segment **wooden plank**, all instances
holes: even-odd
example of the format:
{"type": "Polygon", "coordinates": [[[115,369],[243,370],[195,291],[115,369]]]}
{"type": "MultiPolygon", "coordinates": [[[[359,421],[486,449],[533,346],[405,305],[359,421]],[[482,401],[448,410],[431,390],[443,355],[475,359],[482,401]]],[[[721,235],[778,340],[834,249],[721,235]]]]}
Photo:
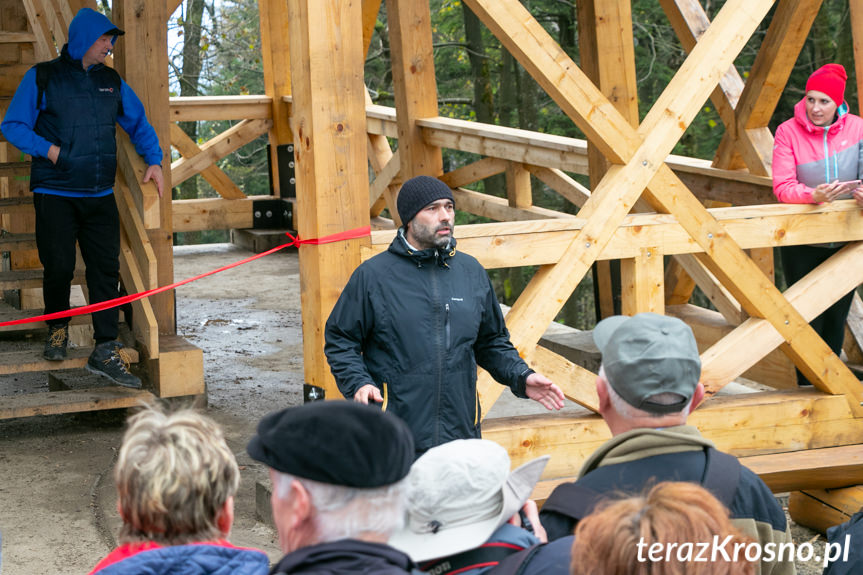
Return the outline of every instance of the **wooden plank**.
{"type": "Polygon", "coordinates": [[[115,386],[108,387],[71,391],[26,394],[0,397],[0,419],[6,419],[39,415],[48,415],[110,409],[130,408],[152,400],[153,396],[149,391],[137,390],[115,386]]]}
{"type": "MultiPolygon", "coordinates": [[[[702,355],[702,379],[708,394],[714,393],[726,383],[732,380],[777,346],[783,343],[783,337],[768,320],[752,317],[744,322],[728,335],[702,355]]],[[[808,322],[863,281],[863,273],[855,263],[863,252],[863,243],[858,242],[847,246],[786,291],[783,295],[804,321],[808,322]]],[[[844,380],[832,376],[830,382],[817,381],[814,373],[806,376],[820,389],[834,393],[841,392],[837,387],[844,386],[844,380]]],[[[846,392],[854,399],[859,395],[859,382],[851,375],[854,381],[846,392]]],[[[839,361],[833,353],[822,351],[823,355],[831,355],[839,361]]],[[[794,361],[800,367],[800,362],[794,361]]]]}
{"type": "MultiPolygon", "coordinates": [[[[699,428],[703,435],[715,442],[719,449],[740,457],[851,445],[863,444],[863,421],[853,418],[843,397],[827,395],[816,391],[799,390],[718,397],[705,403],[690,415],[688,423],[699,428]]],[[[568,477],[576,476],[583,462],[612,435],[601,417],[592,414],[561,413],[553,415],[521,416],[501,419],[489,418],[483,421],[483,438],[497,442],[509,451],[514,467],[541,455],[551,455],[551,459],[543,474],[543,478],[568,477]]]]}
{"type": "Polygon", "coordinates": [[[294,142],[290,123],[291,109],[289,103],[283,97],[291,94],[291,83],[292,79],[290,34],[287,3],[283,0],[259,0],[258,6],[261,36],[261,53],[263,62],[265,94],[270,98],[268,118],[272,119],[272,126],[269,132],[270,154],[270,165],[275,196],[281,195],[278,161],[278,148],[294,142]]]}
{"type": "Polygon", "coordinates": [[[20,214],[35,215],[33,206],[32,197],[21,196],[23,197],[4,198],[0,199],[0,213],[5,214],[20,214]]]}
{"type": "MultiPolygon", "coordinates": [[[[699,353],[703,353],[731,332],[735,326],[728,323],[718,312],[688,304],[670,305],[666,307],[666,314],[681,319],[692,329],[698,344],[699,353]]],[[[794,365],[788,357],[778,349],[774,349],[747,370],[740,374],[743,378],[779,389],[797,389],[796,374],[794,365]]]]}
{"type": "Polygon", "coordinates": [[[6,251],[27,250],[36,250],[35,234],[4,234],[0,236],[0,252],[6,251]]]}
{"type": "Polygon", "coordinates": [[[30,173],[31,162],[27,161],[28,162],[4,162],[0,163],[0,177],[29,177],[30,173]]]}
{"type": "MultiPolygon", "coordinates": [[[[44,314],[41,308],[39,309],[18,309],[6,311],[0,311],[0,323],[3,323],[27,317],[33,317],[44,314]]],[[[30,323],[8,326],[0,326],[0,333],[27,333],[35,331],[45,331],[47,324],[44,322],[34,322],[30,323]]],[[[89,314],[85,315],[72,316],[70,319],[70,325],[86,325],[91,323],[89,314]]],[[[73,309],[79,306],[72,306],[73,309]]]]}
{"type": "Polygon", "coordinates": [[[443,172],[441,150],[424,140],[416,119],[438,116],[437,89],[435,76],[430,9],[428,3],[387,0],[386,5],[392,64],[392,76],[397,114],[398,135],[402,178],[406,180],[417,175],[439,176],[443,172]]]}
{"type": "Polygon", "coordinates": [[[38,40],[35,34],[28,32],[16,32],[0,31],[0,44],[21,43],[34,43],[38,40]]]}
{"type": "MultiPolygon", "coordinates": [[[[246,119],[272,119],[273,98],[265,95],[237,95],[235,96],[215,96],[173,97],[169,98],[170,110],[169,114],[171,122],[188,121],[238,121],[246,119]]],[[[262,5],[268,0],[263,0],[262,5]]]]}
{"type": "MultiPolygon", "coordinates": [[[[4,375],[27,372],[47,371],[65,369],[84,368],[92,349],[88,348],[69,348],[67,352],[67,359],[60,361],[48,361],[42,357],[41,349],[24,351],[0,352],[0,375],[4,375]]],[[[138,363],[138,352],[133,348],[126,348],[132,363],[138,363]]]]}
{"type": "MultiPolygon", "coordinates": [[[[149,297],[135,301],[131,302],[134,320],[131,327],[137,342],[143,347],[150,358],[158,358],[159,354],[158,344],[159,328],[149,297]]],[[[127,291],[131,293],[141,293],[147,290],[147,278],[143,277],[141,266],[135,256],[129,237],[129,230],[124,228],[121,234],[121,242],[119,259],[120,267],[120,274],[127,291]]]]}
{"type": "MultiPolygon", "coordinates": [[[[232,180],[217,165],[213,164],[202,170],[200,174],[216,191],[222,197],[228,199],[235,199],[247,197],[232,180]]],[[[197,145],[176,123],[171,123],[171,143],[179,152],[183,157],[191,158],[203,152],[197,145]]]]}
{"type": "MultiPolygon", "coordinates": [[[[369,133],[367,146],[368,150],[369,161],[378,179],[388,166],[393,176],[386,175],[379,183],[383,184],[386,180],[387,185],[379,189],[374,185],[370,191],[370,217],[373,221],[378,218],[384,209],[388,207],[395,226],[401,225],[396,204],[396,199],[402,180],[399,174],[401,168],[399,159],[394,157],[398,152],[394,154],[386,137],[369,133]]],[[[371,104],[371,97],[366,87],[364,91],[365,101],[367,106],[371,104]]],[[[372,8],[370,4],[364,3],[364,11],[372,8]]],[[[364,12],[364,20],[369,14],[364,12]]],[[[367,51],[368,46],[364,44],[367,51]]],[[[376,179],[375,184],[379,184],[376,179]]]]}
{"type": "Polygon", "coordinates": [[[506,169],[506,188],[509,207],[526,209],[531,207],[533,203],[530,177],[530,173],[523,165],[515,163],[509,163],[506,169]]]}
{"type": "MultiPolygon", "coordinates": [[[[143,221],[135,205],[133,196],[123,172],[119,171],[117,175],[117,182],[114,190],[116,203],[121,224],[127,236],[134,239],[130,243],[130,248],[142,275],[142,286],[144,290],[153,289],[157,287],[158,264],[143,221]]],[[[154,204],[158,208],[158,202],[154,204]]]]}
{"type": "Polygon", "coordinates": [[[382,2],[382,0],[362,0],[362,15],[363,37],[364,57],[367,57],[370,43],[372,38],[382,2]]]}
{"type": "Polygon", "coordinates": [[[175,200],[172,205],[173,209],[174,230],[178,232],[197,231],[216,229],[241,229],[253,227],[254,220],[253,209],[254,197],[238,200],[213,199],[175,200]]]}
{"type": "MultiPolygon", "coordinates": [[[[314,238],[369,225],[367,161],[367,139],[363,79],[357,71],[363,69],[363,46],[360,3],[335,0],[289,0],[290,49],[293,96],[292,125],[294,132],[297,186],[298,232],[301,237],[314,238]]],[[[340,394],[324,358],[323,350],[325,322],[342,288],[360,261],[360,247],[368,244],[368,237],[335,243],[303,246],[300,252],[301,298],[303,322],[303,349],[305,382],[324,388],[327,398],[339,398],[340,394]]],[[[396,12],[388,11],[390,27],[396,26],[396,12]]],[[[400,142],[400,154],[405,151],[400,142]]]]}
{"type": "Polygon", "coordinates": [[[815,530],[824,535],[828,528],[848,521],[853,514],[860,509],[863,502],[859,494],[860,486],[829,492],[822,490],[795,491],[790,494],[788,507],[789,515],[797,523],[815,530]],[[841,492],[853,491],[853,495],[849,496],[841,492]],[[858,505],[853,511],[849,508],[858,505]]]}
{"type": "Polygon", "coordinates": [[[631,315],[644,312],[664,314],[664,272],[662,252],[658,247],[649,247],[641,249],[641,253],[638,257],[621,260],[622,315],[631,315]]]}
{"type": "MultiPolygon", "coordinates": [[[[19,270],[4,271],[0,272],[0,290],[35,288],[42,288],[42,269],[17,269],[19,270]]],[[[73,285],[80,285],[85,283],[83,271],[76,269],[72,282],[73,285]]]]}
{"type": "Polygon", "coordinates": [[[171,164],[172,180],[172,185],[176,186],[207,168],[212,166],[215,162],[252,141],[269,130],[272,124],[271,120],[244,120],[208,141],[200,147],[200,153],[190,157],[185,157],[175,161],[171,164]]]}
{"type": "MultiPolygon", "coordinates": [[[[863,484],[863,445],[832,447],[789,453],[782,453],[745,457],[740,461],[761,477],[773,492],[784,492],[803,489],[834,489],[854,485],[863,484]]],[[[863,497],[860,504],[855,511],[863,507],[863,497]]]]}
{"type": "MultiPolygon", "coordinates": [[[[382,197],[383,197],[392,184],[395,179],[398,178],[401,167],[398,150],[394,153],[390,152],[390,157],[386,164],[378,171],[375,179],[370,186],[369,197],[371,207],[382,197]]],[[[380,215],[380,210],[379,212],[373,215],[380,215]]],[[[393,217],[398,217],[396,212],[393,217]]]]}
{"type": "Polygon", "coordinates": [[[591,195],[588,189],[559,169],[527,165],[527,170],[550,188],[578,207],[582,207],[591,195]]]}
{"type": "Polygon", "coordinates": [[[509,164],[507,161],[496,158],[488,157],[466,165],[444,174],[439,178],[445,183],[453,189],[465,186],[487,178],[504,172],[509,164]]]}
{"type": "Polygon", "coordinates": [[[573,215],[535,206],[524,208],[511,207],[507,200],[474,191],[459,188],[452,191],[459,210],[489,218],[498,221],[534,220],[541,218],[550,218],[573,219],[573,215]]]}

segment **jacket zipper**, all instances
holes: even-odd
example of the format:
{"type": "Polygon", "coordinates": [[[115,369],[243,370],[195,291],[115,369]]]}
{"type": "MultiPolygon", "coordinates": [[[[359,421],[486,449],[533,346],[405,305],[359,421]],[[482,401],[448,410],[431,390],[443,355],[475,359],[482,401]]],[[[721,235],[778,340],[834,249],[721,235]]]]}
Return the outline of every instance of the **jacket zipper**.
{"type": "Polygon", "coordinates": [[[451,346],[451,337],[450,314],[450,307],[449,303],[445,303],[445,325],[446,345],[446,349],[449,353],[451,346]]]}
{"type": "Polygon", "coordinates": [[[834,177],[831,179],[830,172],[830,159],[831,159],[829,151],[828,136],[830,126],[823,129],[823,145],[825,161],[825,183],[831,183],[831,182],[839,179],[838,170],[838,157],[834,159],[834,177]]]}
{"type": "MultiPolygon", "coordinates": [[[[435,339],[438,352],[438,361],[435,404],[434,445],[440,444],[441,400],[445,353],[442,347],[441,336],[440,330],[436,330],[436,335],[435,339]]],[[[438,310],[437,305],[439,298],[439,290],[437,274],[439,270],[437,265],[430,266],[432,293],[432,301],[433,309],[438,310]]]]}

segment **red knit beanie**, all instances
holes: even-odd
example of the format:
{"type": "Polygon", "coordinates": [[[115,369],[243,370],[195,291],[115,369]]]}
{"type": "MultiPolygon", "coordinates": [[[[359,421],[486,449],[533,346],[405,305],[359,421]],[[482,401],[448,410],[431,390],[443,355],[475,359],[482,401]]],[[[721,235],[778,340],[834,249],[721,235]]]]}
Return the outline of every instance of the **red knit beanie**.
{"type": "Polygon", "coordinates": [[[806,92],[813,90],[821,92],[829,96],[838,107],[844,102],[844,94],[847,77],[846,71],[842,65],[830,63],[823,66],[812,73],[807,82],[806,87],[806,92]]]}

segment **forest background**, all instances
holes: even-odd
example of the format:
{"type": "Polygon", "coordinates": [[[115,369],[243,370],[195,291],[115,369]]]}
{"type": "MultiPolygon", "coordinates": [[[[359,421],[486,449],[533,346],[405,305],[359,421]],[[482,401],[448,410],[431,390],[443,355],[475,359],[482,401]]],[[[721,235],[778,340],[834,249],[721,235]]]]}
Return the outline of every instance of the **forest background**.
{"type": "MultiPolygon", "coordinates": [[[[430,0],[439,115],[584,139],[580,131],[460,0],[430,0]]],[[[258,8],[256,0],[184,0],[169,20],[171,96],[249,95],[264,94],[258,8]]],[[[806,79],[817,67],[832,61],[844,65],[849,75],[846,99],[852,112],[859,114],[852,46],[848,0],[824,0],[770,125],[771,130],[793,114],[793,106],[803,96],[806,79]]],[[[644,116],[687,56],[657,0],[631,0],[640,115],[644,116]]],[[[266,135],[219,161],[219,165],[247,195],[270,194],[266,135]]],[[[386,7],[383,2],[365,64],[365,82],[374,103],[393,107],[394,101],[386,7]]],[[[579,62],[577,10],[575,0],[520,0],[575,62],[579,62]]],[[[672,153],[711,160],[725,130],[717,113],[708,100],[672,153]]],[[[588,274],[556,319],[579,329],[589,329],[596,321],[593,278],[588,274]]],[[[499,300],[511,306],[535,271],[526,267],[490,271],[499,300]]],[[[578,208],[534,178],[532,182],[534,205],[574,214],[578,208]]],[[[772,17],[770,12],[734,64],[745,81],[772,17]]],[[[200,144],[229,128],[228,122],[180,122],[182,130],[200,144]]],[[[217,197],[217,193],[199,176],[186,181],[172,191],[174,199],[217,197]]],[[[176,245],[228,241],[228,230],[175,234],[176,245]]],[[[470,188],[505,198],[507,194],[502,174],[479,182],[470,188]]],[[[450,150],[443,150],[444,172],[479,159],[471,154],[450,150]]],[[[701,2],[711,20],[724,4],[724,0],[701,2]]],[[[456,225],[489,221],[463,212],[457,213],[456,225]]],[[[697,291],[692,302],[710,308],[709,300],[697,291]]],[[[780,262],[776,257],[777,283],[784,290],[780,262]]],[[[110,0],[99,0],[101,9],[110,16],[110,0]]],[[[584,185],[590,187],[586,176],[568,174],[584,185]]]]}

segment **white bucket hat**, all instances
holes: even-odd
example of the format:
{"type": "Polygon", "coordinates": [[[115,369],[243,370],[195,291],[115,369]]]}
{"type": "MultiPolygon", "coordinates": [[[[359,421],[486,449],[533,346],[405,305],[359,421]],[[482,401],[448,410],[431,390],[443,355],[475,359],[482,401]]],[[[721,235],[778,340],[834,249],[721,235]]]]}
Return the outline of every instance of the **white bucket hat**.
{"type": "Polygon", "coordinates": [[[448,556],[478,547],[487,541],[494,532],[520,510],[531,494],[549,459],[547,455],[533,460],[510,472],[510,459],[505,449],[492,441],[479,439],[454,440],[431,449],[414,463],[408,476],[406,526],[390,537],[389,544],[407,554],[416,562],[448,556]]]}

